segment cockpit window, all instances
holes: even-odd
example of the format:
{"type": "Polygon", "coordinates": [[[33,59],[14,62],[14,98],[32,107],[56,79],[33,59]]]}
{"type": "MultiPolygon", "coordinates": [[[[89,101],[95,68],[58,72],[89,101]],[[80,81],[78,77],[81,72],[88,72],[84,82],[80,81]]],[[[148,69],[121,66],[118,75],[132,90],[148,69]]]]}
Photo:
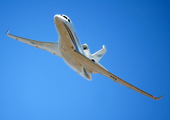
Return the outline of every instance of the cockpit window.
{"type": "Polygon", "coordinates": [[[70,19],[67,20],[70,22],[70,19]]]}
{"type": "Polygon", "coordinates": [[[64,15],[63,17],[67,19],[66,15],[65,17],[64,15]]]}
{"type": "Polygon", "coordinates": [[[62,16],[70,22],[70,20],[67,16],[63,15],[60,16],[62,16]]]}

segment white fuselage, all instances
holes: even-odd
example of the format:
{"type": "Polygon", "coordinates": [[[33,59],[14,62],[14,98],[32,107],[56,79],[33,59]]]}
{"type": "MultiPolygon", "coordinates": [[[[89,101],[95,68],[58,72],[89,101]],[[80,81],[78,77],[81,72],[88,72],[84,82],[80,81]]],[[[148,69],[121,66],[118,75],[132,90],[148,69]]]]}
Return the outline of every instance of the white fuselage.
{"type": "Polygon", "coordinates": [[[90,71],[86,70],[80,63],[78,59],[77,60],[75,53],[74,55],[74,50],[78,51],[79,52],[84,55],[85,55],[84,51],[78,38],[74,29],[73,25],[71,21],[67,16],[63,15],[56,15],[55,14],[54,19],[55,26],[58,32],[59,37],[58,41],[59,49],[61,55],[63,59],[69,67],[73,69],[76,72],[85,78],[89,80],[92,80],[92,76],[90,71]]]}
{"type": "Polygon", "coordinates": [[[58,43],[50,42],[45,42],[33,40],[21,37],[15,35],[9,34],[9,30],[6,32],[7,36],[12,38],[16,40],[27,44],[47,51],[63,59],[67,65],[80,75],[88,80],[92,80],[92,73],[98,73],[107,77],[111,79],[116,82],[120,83],[120,84],[132,89],[133,90],[138,92],[153,99],[158,100],[164,96],[161,96],[157,98],[156,98],[152,95],[134,86],[111,73],[100,64],[99,61],[103,56],[106,52],[106,48],[104,44],[103,48],[93,54],[90,53],[90,49],[88,48],[87,44],[83,44],[82,46],[77,36],[72,23],[70,19],[67,16],[63,15],[56,15],[55,14],[54,19],[55,26],[58,32],[59,40],[58,38],[58,43]]]}

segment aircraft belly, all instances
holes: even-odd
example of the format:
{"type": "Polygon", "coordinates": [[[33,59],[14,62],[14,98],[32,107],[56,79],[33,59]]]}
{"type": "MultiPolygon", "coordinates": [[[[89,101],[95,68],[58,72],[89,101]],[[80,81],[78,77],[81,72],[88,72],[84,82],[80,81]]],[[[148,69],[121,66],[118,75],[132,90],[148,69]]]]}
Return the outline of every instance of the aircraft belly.
{"type": "Polygon", "coordinates": [[[82,49],[81,51],[80,46],[77,42],[77,37],[76,39],[73,33],[75,33],[65,24],[67,23],[61,22],[58,21],[58,24],[57,22],[56,27],[58,31],[60,37],[59,42],[59,46],[60,52],[62,56],[63,59],[68,66],[80,75],[85,78],[89,80],[91,80],[92,79],[91,74],[91,72],[83,67],[84,66],[80,64],[79,60],[78,60],[74,51],[75,50],[83,54],[82,49]]]}
{"type": "Polygon", "coordinates": [[[79,60],[78,60],[74,51],[69,45],[68,43],[70,43],[69,40],[62,40],[61,44],[60,42],[61,47],[60,49],[62,57],[66,64],[72,69],[80,75],[88,80],[92,81],[90,80],[92,80],[92,76],[91,72],[83,67],[84,66],[80,64],[79,60]]]}
{"type": "Polygon", "coordinates": [[[80,62],[77,62],[74,52],[74,51],[71,46],[72,46],[72,43],[69,37],[67,37],[67,33],[66,33],[63,39],[61,39],[59,43],[60,49],[61,54],[63,59],[68,66],[76,72],[79,73],[81,72],[81,67],[79,63],[80,62]]]}

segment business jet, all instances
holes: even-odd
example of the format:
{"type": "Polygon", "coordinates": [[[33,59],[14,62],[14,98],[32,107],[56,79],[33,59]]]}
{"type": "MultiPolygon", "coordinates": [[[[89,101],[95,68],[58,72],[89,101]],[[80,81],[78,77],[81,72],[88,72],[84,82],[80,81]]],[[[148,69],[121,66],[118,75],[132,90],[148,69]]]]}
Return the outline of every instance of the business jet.
{"type": "Polygon", "coordinates": [[[44,42],[28,39],[10,34],[9,35],[9,30],[6,32],[7,36],[12,38],[16,40],[27,44],[47,51],[63,59],[67,65],[71,68],[77,73],[81,75],[83,77],[90,81],[92,80],[92,73],[96,74],[97,73],[98,73],[107,77],[111,79],[115,82],[116,82],[144,95],[151,98],[155,100],[158,100],[164,96],[161,96],[157,98],[150,94],[134,86],[111,73],[99,63],[100,60],[106,52],[106,47],[103,45],[102,49],[93,54],[90,53],[90,50],[87,44],[85,44],[81,45],[81,44],[74,29],[73,24],[69,17],[65,15],[55,15],[54,18],[54,23],[58,33],[58,41],[57,43],[51,42],[44,42]]]}

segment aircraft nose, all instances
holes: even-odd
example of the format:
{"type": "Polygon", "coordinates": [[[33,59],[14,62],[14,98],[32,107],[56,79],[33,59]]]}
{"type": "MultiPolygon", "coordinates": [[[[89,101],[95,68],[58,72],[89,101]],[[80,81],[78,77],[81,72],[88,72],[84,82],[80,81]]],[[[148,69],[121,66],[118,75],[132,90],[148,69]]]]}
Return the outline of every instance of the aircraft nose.
{"type": "Polygon", "coordinates": [[[60,15],[59,16],[58,14],[54,16],[54,19],[59,19],[60,15]]]}
{"type": "Polygon", "coordinates": [[[59,24],[62,20],[63,21],[61,17],[62,16],[58,14],[54,16],[54,20],[55,24],[59,24]]]}

